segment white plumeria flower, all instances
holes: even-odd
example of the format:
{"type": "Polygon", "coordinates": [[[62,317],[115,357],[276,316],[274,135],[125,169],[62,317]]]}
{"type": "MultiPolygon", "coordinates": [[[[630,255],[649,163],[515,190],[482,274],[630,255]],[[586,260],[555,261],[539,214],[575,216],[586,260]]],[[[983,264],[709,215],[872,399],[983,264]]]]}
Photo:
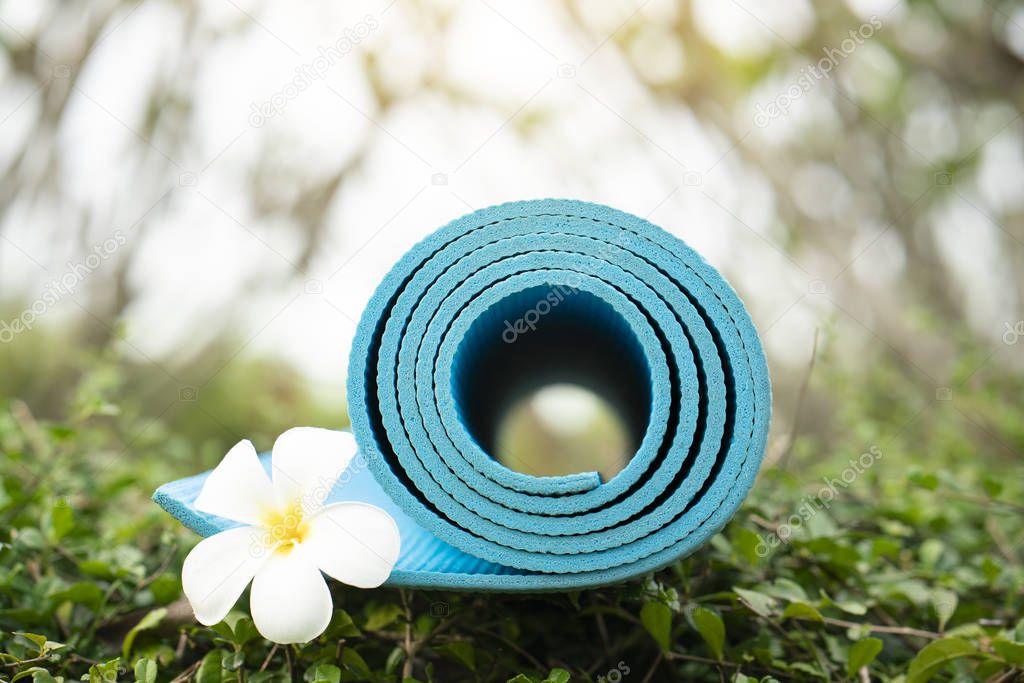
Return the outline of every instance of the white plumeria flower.
{"type": "Polygon", "coordinates": [[[222,620],[251,581],[250,608],[255,626],[265,638],[278,643],[304,643],[323,633],[332,617],[332,599],[322,572],[341,582],[363,588],[378,587],[388,578],[399,555],[400,541],[397,525],[390,515],[376,506],[357,502],[322,504],[357,451],[353,436],[349,433],[301,426],[287,431],[276,440],[272,452],[272,480],[267,476],[250,441],[244,440],[233,447],[209,476],[193,506],[198,510],[244,524],[203,539],[187,556],[182,571],[183,589],[199,622],[210,626],[222,620]]]}

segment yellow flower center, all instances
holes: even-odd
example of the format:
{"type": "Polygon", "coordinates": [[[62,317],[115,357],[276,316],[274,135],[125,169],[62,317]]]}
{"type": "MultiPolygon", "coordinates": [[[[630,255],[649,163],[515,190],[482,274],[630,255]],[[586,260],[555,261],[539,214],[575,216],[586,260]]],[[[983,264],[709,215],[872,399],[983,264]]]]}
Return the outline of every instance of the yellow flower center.
{"type": "Polygon", "coordinates": [[[305,519],[305,515],[301,505],[296,503],[287,507],[267,512],[263,525],[267,532],[267,540],[269,545],[274,546],[277,552],[288,552],[303,541],[309,529],[309,524],[305,519]]]}

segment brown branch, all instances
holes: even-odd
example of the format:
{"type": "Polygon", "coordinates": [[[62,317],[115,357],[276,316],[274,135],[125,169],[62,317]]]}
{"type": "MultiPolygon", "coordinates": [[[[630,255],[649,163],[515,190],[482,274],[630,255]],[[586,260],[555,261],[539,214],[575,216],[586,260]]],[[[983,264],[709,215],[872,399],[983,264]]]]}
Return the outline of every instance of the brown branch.
{"type": "MultiPolygon", "coordinates": [[[[688,661],[716,666],[733,668],[738,670],[747,665],[727,660],[718,660],[701,656],[685,654],[670,651],[663,654],[668,659],[673,660],[688,661]]],[[[771,674],[777,677],[792,678],[792,675],[784,671],[771,667],[760,665],[752,665],[753,667],[771,674]]]]}
{"type": "Polygon", "coordinates": [[[885,633],[906,636],[911,636],[929,639],[940,639],[944,636],[936,632],[902,626],[886,626],[875,624],[855,622],[827,617],[822,617],[825,624],[845,628],[867,628],[869,632],[885,633]]]}
{"type": "Polygon", "coordinates": [[[191,678],[202,664],[202,660],[199,660],[191,665],[174,678],[172,679],[170,683],[183,683],[191,678]]]}
{"type": "Polygon", "coordinates": [[[655,659],[641,683],[650,683],[654,675],[665,656],[665,652],[660,650],[658,655],[655,659]]]}
{"type": "Polygon", "coordinates": [[[273,658],[279,648],[279,644],[275,643],[274,644],[266,657],[263,662],[258,671],[263,672],[266,670],[273,658]]]}
{"type": "Polygon", "coordinates": [[[811,352],[808,365],[800,386],[793,414],[793,425],[785,448],[779,459],[779,464],[782,471],[787,469],[792,451],[799,433],[804,404],[810,380],[815,364],[817,355],[819,335],[819,328],[815,327],[811,352]]]}
{"type": "Polygon", "coordinates": [[[403,648],[406,654],[405,662],[403,664],[403,672],[402,676],[403,680],[407,679],[412,677],[414,668],[414,659],[416,651],[418,647],[414,642],[412,636],[412,614],[407,593],[403,588],[400,593],[406,621],[404,632],[404,641],[403,648]]]}
{"type": "Polygon", "coordinates": [[[529,652],[511,640],[495,632],[485,629],[473,629],[482,634],[498,640],[522,656],[533,666],[539,671],[543,671],[547,668],[529,652]]]}

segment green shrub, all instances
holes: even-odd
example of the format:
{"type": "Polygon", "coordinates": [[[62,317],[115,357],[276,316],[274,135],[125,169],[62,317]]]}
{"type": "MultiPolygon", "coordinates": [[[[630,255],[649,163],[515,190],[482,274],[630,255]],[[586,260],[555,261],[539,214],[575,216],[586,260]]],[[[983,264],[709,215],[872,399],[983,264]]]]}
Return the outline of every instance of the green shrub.
{"type": "MultiPolygon", "coordinates": [[[[242,611],[212,629],[197,625],[182,598],[179,575],[182,559],[197,539],[149,502],[155,485],[210,467],[241,433],[248,403],[259,403],[283,381],[281,371],[253,364],[233,372],[215,392],[217,404],[184,406],[194,414],[206,410],[232,416],[229,429],[196,428],[174,411],[161,415],[140,388],[147,384],[126,360],[108,354],[87,360],[62,396],[61,419],[38,419],[27,404],[9,397],[0,411],[0,680],[134,680],[476,681],[817,680],[1010,680],[1024,669],[1024,623],[1021,616],[1024,480],[1020,477],[1024,432],[1020,417],[1021,380],[996,368],[952,378],[952,401],[906,379],[896,364],[876,364],[867,376],[843,375],[824,357],[814,390],[829,402],[834,419],[807,431],[761,478],[740,514],[704,549],[655,575],[623,585],[578,593],[511,596],[381,590],[363,592],[334,585],[336,615],[325,635],[309,645],[277,647],[262,640],[242,611]]],[[[252,423],[267,437],[312,413],[308,397],[295,393],[280,410],[252,423]]]]}

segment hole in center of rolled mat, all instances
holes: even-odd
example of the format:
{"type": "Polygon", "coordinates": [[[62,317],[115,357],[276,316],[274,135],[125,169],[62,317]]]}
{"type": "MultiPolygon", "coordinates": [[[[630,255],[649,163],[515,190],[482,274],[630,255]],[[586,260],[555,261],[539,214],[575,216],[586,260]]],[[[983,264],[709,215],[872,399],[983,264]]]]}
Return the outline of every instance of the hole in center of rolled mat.
{"type": "Polygon", "coordinates": [[[496,429],[493,457],[510,469],[539,476],[555,476],[588,471],[598,471],[606,482],[625,467],[635,446],[626,424],[612,405],[597,394],[581,386],[565,383],[543,386],[516,402],[500,419],[496,429]]]}
{"type": "Polygon", "coordinates": [[[458,347],[453,366],[452,388],[461,422],[483,450],[510,469],[535,476],[552,476],[597,470],[607,482],[625,466],[642,441],[651,414],[650,371],[639,341],[628,323],[613,306],[589,291],[555,284],[528,288],[504,298],[484,312],[472,324],[458,347]]]}

